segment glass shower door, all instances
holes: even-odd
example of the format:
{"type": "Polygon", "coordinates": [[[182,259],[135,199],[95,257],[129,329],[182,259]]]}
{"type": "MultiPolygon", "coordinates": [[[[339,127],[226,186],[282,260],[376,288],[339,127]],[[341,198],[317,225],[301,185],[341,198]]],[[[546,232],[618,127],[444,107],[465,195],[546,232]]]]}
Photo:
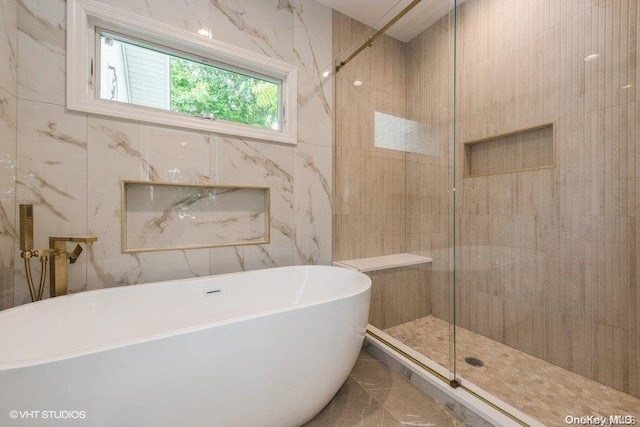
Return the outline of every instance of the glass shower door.
{"type": "Polygon", "coordinates": [[[406,157],[406,198],[407,202],[406,221],[407,251],[429,257],[433,260],[426,268],[426,285],[428,289],[428,309],[424,316],[391,329],[390,334],[406,343],[421,356],[427,366],[451,380],[455,379],[455,298],[454,219],[455,193],[454,189],[456,164],[454,131],[455,116],[454,99],[455,40],[456,13],[454,0],[422,1],[411,13],[398,22],[399,27],[413,30],[405,49],[407,68],[406,113],[420,131],[413,134],[406,157]]]}
{"type": "Polygon", "coordinates": [[[564,425],[566,416],[598,414],[604,416],[624,414],[640,416],[640,340],[637,291],[638,235],[638,82],[638,32],[640,9],[637,1],[500,1],[466,0],[458,5],[456,68],[456,186],[456,375],[464,383],[471,383],[548,425],[564,425]]]}
{"type": "MultiPolygon", "coordinates": [[[[375,331],[399,351],[413,358],[448,382],[454,379],[455,362],[454,293],[454,187],[456,160],[454,131],[455,0],[425,1],[419,3],[371,45],[352,57],[353,52],[375,32],[371,27],[339,12],[334,12],[334,57],[340,70],[335,74],[335,173],[334,260],[339,261],[385,256],[422,257],[423,264],[367,271],[373,282],[370,322],[375,331]]],[[[395,14],[390,13],[380,21],[387,23],[395,14]]]]}

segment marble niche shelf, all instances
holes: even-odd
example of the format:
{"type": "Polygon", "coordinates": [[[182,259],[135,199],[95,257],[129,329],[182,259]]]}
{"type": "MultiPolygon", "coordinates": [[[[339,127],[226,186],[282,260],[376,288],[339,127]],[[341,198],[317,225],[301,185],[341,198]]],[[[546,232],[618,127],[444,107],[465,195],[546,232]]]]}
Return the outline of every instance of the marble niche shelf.
{"type": "Polygon", "coordinates": [[[130,253],[245,245],[268,244],[270,240],[270,204],[269,187],[256,187],[137,181],[123,180],[121,185],[122,199],[121,229],[122,233],[122,253],[130,253]]]}
{"type": "Polygon", "coordinates": [[[400,267],[417,265],[430,263],[434,260],[432,258],[423,256],[406,253],[397,254],[339,261],[335,261],[331,264],[335,266],[339,266],[357,270],[363,272],[375,271],[400,267]]]}

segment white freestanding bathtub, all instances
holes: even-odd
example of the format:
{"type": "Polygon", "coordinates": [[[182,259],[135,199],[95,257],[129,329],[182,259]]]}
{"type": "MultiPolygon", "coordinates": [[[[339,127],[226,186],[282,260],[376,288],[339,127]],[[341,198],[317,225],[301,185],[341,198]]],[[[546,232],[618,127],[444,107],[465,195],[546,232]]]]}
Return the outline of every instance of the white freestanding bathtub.
{"type": "Polygon", "coordinates": [[[324,266],[300,266],[279,268],[86,292],[26,305],[0,313],[0,426],[67,426],[74,425],[115,427],[204,426],[208,427],[299,426],[314,417],[331,399],[346,379],[358,356],[367,323],[371,282],[367,276],[347,269],[324,266]]]}

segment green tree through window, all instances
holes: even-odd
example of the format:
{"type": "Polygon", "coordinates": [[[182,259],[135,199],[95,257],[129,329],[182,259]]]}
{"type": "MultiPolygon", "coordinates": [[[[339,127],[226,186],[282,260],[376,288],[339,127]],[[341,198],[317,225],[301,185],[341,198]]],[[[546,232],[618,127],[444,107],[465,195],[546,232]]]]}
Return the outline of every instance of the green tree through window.
{"type": "Polygon", "coordinates": [[[200,116],[205,116],[217,119],[274,129],[280,129],[278,102],[279,88],[278,84],[226,70],[176,57],[170,57],[170,110],[200,116]]]}

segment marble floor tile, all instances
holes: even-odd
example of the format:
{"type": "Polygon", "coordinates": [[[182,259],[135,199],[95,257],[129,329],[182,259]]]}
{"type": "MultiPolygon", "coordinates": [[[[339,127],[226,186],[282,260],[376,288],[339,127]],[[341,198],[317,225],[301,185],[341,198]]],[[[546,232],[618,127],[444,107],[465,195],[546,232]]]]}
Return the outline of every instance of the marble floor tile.
{"type": "MultiPolygon", "coordinates": [[[[564,425],[566,416],[588,416],[631,415],[640,421],[640,399],[591,380],[523,352],[462,328],[458,327],[456,331],[457,347],[456,351],[458,375],[463,381],[472,383],[544,424],[549,426],[564,425]],[[474,367],[464,362],[465,358],[471,356],[481,359],[485,364],[481,367],[474,367]]],[[[449,360],[449,347],[441,343],[449,334],[449,323],[433,316],[427,316],[386,330],[391,336],[436,362],[447,367],[449,360]]],[[[357,372],[360,368],[358,364],[352,375],[358,378],[357,372]]],[[[387,408],[393,415],[393,409],[387,408]]]]}
{"type": "Polygon", "coordinates": [[[313,419],[308,423],[304,427],[347,426],[379,426],[390,427],[401,426],[403,425],[386,410],[365,390],[353,379],[349,377],[343,386],[329,404],[313,419]]]}
{"type": "Polygon", "coordinates": [[[361,360],[353,369],[351,376],[355,380],[379,402],[397,419],[404,425],[419,426],[433,425],[438,426],[458,426],[464,424],[454,414],[430,397],[424,394],[410,383],[403,377],[385,366],[385,369],[380,369],[380,362],[376,360],[361,360]]]}
{"type": "Polygon", "coordinates": [[[369,426],[384,427],[407,426],[465,426],[463,422],[431,398],[423,394],[400,375],[390,369],[366,352],[362,351],[355,366],[346,382],[328,405],[312,420],[303,427],[334,427],[369,426]]]}

